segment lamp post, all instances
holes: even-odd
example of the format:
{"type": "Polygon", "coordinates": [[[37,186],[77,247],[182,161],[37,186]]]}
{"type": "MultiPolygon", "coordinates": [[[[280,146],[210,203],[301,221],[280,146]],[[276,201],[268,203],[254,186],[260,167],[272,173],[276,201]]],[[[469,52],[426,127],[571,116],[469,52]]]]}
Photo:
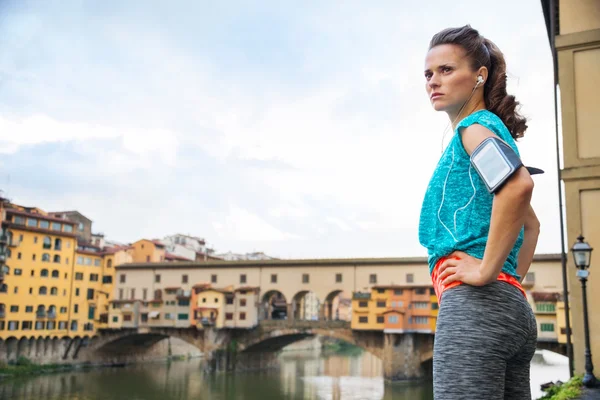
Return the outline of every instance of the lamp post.
{"type": "Polygon", "coordinates": [[[586,285],[589,274],[588,268],[589,268],[591,260],[591,255],[593,248],[586,242],[584,242],[584,238],[581,234],[571,249],[577,269],[577,276],[581,282],[582,288],[582,296],[584,317],[585,349],[585,369],[586,371],[583,380],[583,384],[587,387],[598,387],[600,383],[594,375],[593,372],[593,366],[590,348],[589,329],[587,302],[587,296],[586,285]]]}

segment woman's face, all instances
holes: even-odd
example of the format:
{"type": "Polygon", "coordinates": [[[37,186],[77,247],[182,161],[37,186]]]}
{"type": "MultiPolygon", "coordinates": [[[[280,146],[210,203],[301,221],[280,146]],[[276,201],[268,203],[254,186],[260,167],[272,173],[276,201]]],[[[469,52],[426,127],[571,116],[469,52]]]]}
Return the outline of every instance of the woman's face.
{"type": "Polygon", "coordinates": [[[459,46],[451,44],[445,44],[434,47],[428,51],[425,62],[426,90],[432,105],[436,111],[444,111],[450,114],[456,114],[470,96],[477,82],[477,73],[471,69],[470,62],[465,56],[465,52],[463,48],[459,46]]]}

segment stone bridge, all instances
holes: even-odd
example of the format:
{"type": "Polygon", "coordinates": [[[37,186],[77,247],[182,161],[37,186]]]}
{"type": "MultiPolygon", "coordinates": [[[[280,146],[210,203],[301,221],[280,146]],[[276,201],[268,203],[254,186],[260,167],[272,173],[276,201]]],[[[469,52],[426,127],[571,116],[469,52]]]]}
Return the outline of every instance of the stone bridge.
{"type": "Polygon", "coordinates": [[[225,369],[236,369],[235,365],[228,365],[241,357],[246,360],[256,357],[256,353],[265,354],[274,354],[289,344],[312,336],[319,335],[339,339],[355,345],[375,355],[383,361],[384,376],[388,381],[426,378],[431,375],[431,361],[433,353],[433,334],[412,332],[388,334],[380,331],[362,331],[352,330],[348,321],[265,320],[253,329],[211,329],[153,327],[102,331],[101,335],[80,351],[85,359],[101,359],[105,362],[122,363],[139,359],[150,346],[167,337],[177,337],[196,347],[202,351],[209,364],[220,365],[225,369]]]}

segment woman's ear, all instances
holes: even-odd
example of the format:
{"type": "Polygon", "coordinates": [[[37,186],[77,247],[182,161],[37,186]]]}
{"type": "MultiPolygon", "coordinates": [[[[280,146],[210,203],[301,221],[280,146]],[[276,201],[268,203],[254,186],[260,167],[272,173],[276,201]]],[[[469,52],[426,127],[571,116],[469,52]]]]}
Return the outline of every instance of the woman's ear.
{"type": "Polygon", "coordinates": [[[480,67],[477,74],[478,76],[482,76],[484,83],[487,82],[488,78],[488,71],[487,67],[483,66],[481,67],[480,67]]]}

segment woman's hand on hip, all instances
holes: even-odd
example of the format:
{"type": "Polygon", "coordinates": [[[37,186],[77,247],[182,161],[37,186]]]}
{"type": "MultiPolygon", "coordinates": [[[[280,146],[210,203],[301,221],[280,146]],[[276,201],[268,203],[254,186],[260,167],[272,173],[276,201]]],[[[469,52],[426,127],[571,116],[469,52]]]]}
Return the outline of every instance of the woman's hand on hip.
{"type": "Polygon", "coordinates": [[[444,287],[453,282],[458,281],[475,286],[482,286],[488,283],[488,279],[484,275],[481,268],[482,260],[471,256],[463,252],[457,251],[450,254],[446,260],[439,266],[439,279],[444,287]]]}

